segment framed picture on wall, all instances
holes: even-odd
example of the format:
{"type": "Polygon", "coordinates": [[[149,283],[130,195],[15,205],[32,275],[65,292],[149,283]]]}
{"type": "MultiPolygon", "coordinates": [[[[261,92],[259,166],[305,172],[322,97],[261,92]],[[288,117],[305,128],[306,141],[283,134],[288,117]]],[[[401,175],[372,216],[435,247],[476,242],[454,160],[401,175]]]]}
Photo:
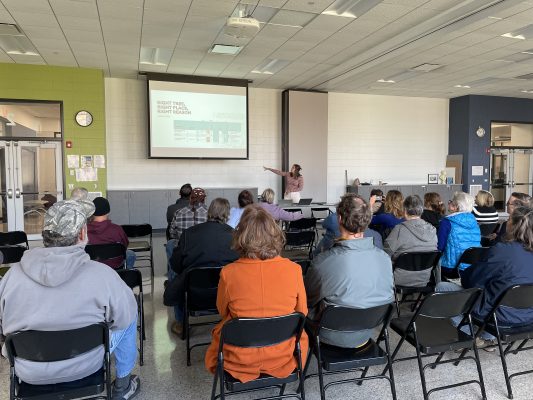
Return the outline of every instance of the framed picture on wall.
{"type": "Polygon", "coordinates": [[[447,176],[446,180],[446,184],[449,185],[454,184],[454,177],[452,176],[447,176]]]}
{"type": "Polygon", "coordinates": [[[438,174],[428,174],[428,184],[438,184],[438,174]]]}

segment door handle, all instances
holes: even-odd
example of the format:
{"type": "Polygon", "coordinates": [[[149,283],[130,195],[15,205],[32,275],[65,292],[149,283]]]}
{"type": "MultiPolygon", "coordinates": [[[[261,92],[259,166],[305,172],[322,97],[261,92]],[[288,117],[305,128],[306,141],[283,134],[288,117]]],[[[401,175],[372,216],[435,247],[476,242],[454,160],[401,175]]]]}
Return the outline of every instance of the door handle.
{"type": "Polygon", "coordinates": [[[13,198],[13,193],[12,189],[8,189],[7,192],[8,199],[9,197],[10,199],[13,198]]]}
{"type": "Polygon", "coordinates": [[[15,194],[16,198],[20,198],[21,194],[20,189],[16,188],[15,190],[15,194]]]}

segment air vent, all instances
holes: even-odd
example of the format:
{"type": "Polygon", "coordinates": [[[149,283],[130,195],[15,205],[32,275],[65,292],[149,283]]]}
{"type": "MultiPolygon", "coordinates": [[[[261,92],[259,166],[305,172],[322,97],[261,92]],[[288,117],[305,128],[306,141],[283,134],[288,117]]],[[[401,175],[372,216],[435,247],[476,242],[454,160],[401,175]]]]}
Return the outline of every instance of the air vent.
{"type": "Polygon", "coordinates": [[[475,197],[480,190],[482,190],[482,185],[470,185],[469,190],[470,195],[475,197]]]}
{"type": "Polygon", "coordinates": [[[522,75],[515,77],[516,79],[529,80],[533,80],[533,73],[529,73],[529,74],[522,75]]]}

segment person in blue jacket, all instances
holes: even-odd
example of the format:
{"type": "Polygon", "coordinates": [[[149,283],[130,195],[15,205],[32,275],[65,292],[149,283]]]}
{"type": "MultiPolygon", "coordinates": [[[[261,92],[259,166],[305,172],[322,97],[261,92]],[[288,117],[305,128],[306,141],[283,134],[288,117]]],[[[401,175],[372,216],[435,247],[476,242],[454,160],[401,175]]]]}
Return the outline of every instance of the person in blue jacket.
{"type": "MultiPolygon", "coordinates": [[[[440,261],[441,271],[442,277],[455,277],[455,268],[463,252],[470,247],[480,247],[481,236],[478,224],[472,212],[474,204],[474,198],[469,194],[462,192],[456,192],[453,197],[449,202],[448,207],[451,214],[442,219],[437,232],[438,240],[438,250],[442,252],[440,261]]],[[[459,267],[460,272],[469,267],[469,264],[461,264],[459,267]]]]}

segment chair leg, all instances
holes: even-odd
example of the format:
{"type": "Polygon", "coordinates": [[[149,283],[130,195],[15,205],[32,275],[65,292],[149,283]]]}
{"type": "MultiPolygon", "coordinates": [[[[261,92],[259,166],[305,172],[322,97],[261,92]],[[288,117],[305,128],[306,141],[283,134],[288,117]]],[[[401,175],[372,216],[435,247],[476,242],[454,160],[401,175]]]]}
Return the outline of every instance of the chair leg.
{"type": "Polygon", "coordinates": [[[433,365],[429,368],[434,369],[436,368],[436,364],[440,362],[443,357],[445,353],[446,352],[441,352],[437,358],[434,362],[435,365],[433,365]]]}
{"type": "Polygon", "coordinates": [[[427,392],[425,377],[423,366],[422,359],[420,352],[417,345],[416,352],[419,369],[421,380],[422,387],[424,400],[428,400],[429,398],[427,392]]]}
{"type": "Polygon", "coordinates": [[[398,298],[398,295],[395,293],[394,299],[395,297],[395,301],[397,316],[400,317],[400,310],[398,298]]]}
{"type": "Polygon", "coordinates": [[[144,314],[143,299],[142,292],[139,296],[139,309],[140,329],[140,333],[139,337],[140,345],[140,366],[144,366],[144,342],[145,338],[144,327],[144,314]]]}
{"type": "Polygon", "coordinates": [[[304,389],[305,381],[304,376],[305,376],[302,369],[303,365],[302,364],[301,352],[301,348],[298,344],[297,352],[298,358],[297,362],[298,366],[299,380],[299,385],[297,393],[299,392],[300,394],[301,400],[305,400],[305,387],[304,389]]]}
{"type": "Polygon", "coordinates": [[[393,400],[397,400],[397,397],[395,385],[395,381],[392,364],[392,359],[390,351],[390,347],[389,334],[387,329],[385,329],[385,342],[387,354],[387,361],[388,363],[390,380],[391,392],[393,400]]]}
{"type": "Polygon", "coordinates": [[[481,392],[482,394],[482,399],[485,400],[487,399],[485,387],[484,380],[480,363],[479,353],[477,347],[474,337],[473,346],[473,348],[474,352],[476,365],[478,372],[479,379],[481,392]]]}
{"type": "MultiPolygon", "coordinates": [[[[368,372],[369,368],[370,367],[365,367],[365,368],[362,373],[360,377],[360,378],[364,378],[368,372]]],[[[358,381],[357,384],[359,386],[361,386],[363,382],[364,381],[358,381]]]]}
{"type": "Polygon", "coordinates": [[[321,400],[325,400],[325,391],[323,379],[323,370],[321,361],[320,348],[318,345],[316,355],[317,355],[318,371],[319,383],[321,400]]]}
{"type": "Polygon", "coordinates": [[[211,398],[211,400],[215,400],[217,384],[218,384],[218,379],[219,375],[218,364],[214,375],[214,379],[212,387],[211,398]]]}
{"type": "MultiPolygon", "coordinates": [[[[401,346],[405,340],[407,333],[400,339],[392,355],[391,356],[391,366],[394,360],[394,359],[399,351],[401,347],[401,346]]],[[[389,365],[387,365],[384,370],[383,369],[382,375],[385,375],[389,369],[389,365]]]]}
{"type": "Polygon", "coordinates": [[[286,386],[286,384],[283,384],[280,388],[279,397],[280,395],[280,397],[284,395],[285,390],[286,386]]]}
{"type": "Polygon", "coordinates": [[[508,397],[509,399],[513,399],[513,395],[512,391],[511,382],[509,377],[507,365],[505,355],[501,341],[501,340],[498,334],[497,340],[503,371],[508,393],[508,397]]]}
{"type": "Polygon", "coordinates": [[[186,336],[187,359],[187,366],[191,366],[191,357],[190,338],[190,325],[188,320],[188,316],[187,314],[186,319],[187,321],[186,326],[183,327],[184,332],[186,330],[185,334],[186,336]]]}
{"type": "Polygon", "coordinates": [[[530,339],[526,339],[522,341],[519,345],[513,352],[514,355],[517,355],[519,351],[523,348],[528,341],[530,339]]]}

